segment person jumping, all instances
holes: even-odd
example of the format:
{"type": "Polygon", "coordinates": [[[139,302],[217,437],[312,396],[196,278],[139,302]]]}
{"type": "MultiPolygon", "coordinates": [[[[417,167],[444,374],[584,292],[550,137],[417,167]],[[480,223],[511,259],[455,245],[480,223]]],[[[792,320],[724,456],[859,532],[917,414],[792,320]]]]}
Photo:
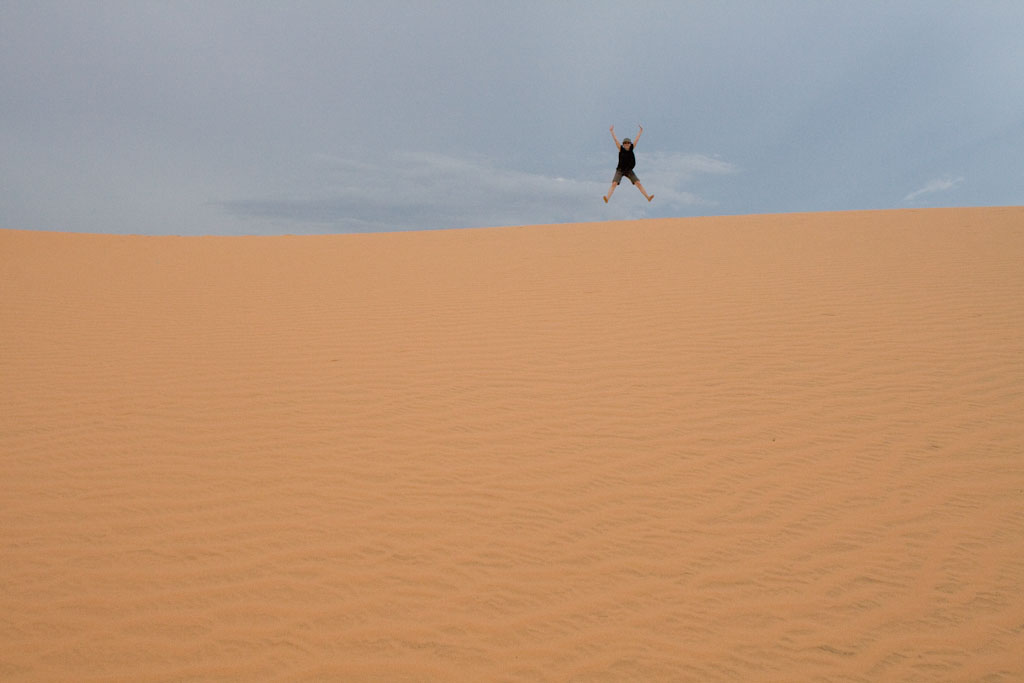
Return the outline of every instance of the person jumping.
{"type": "Polygon", "coordinates": [[[605,204],[608,202],[623,176],[627,177],[641,192],[649,202],[653,199],[653,195],[648,195],[633,170],[636,162],[634,152],[635,146],[643,132],[643,128],[639,125],[639,131],[634,142],[625,137],[621,144],[615,135],[614,124],[609,128],[619,155],[617,168],[609,192],[603,197],[605,204]]]}

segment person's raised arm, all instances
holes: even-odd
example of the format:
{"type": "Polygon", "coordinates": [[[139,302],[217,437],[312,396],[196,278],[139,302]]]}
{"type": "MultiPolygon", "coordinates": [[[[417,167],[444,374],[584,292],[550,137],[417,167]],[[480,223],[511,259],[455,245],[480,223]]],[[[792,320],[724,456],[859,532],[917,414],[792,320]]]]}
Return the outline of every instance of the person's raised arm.
{"type": "Polygon", "coordinates": [[[643,132],[643,127],[639,125],[639,131],[633,141],[633,147],[635,148],[643,132]]]}
{"type": "Polygon", "coordinates": [[[612,136],[615,143],[615,145],[617,149],[621,147],[621,145],[619,141],[614,132],[614,125],[612,125],[609,130],[610,130],[612,136]]]}

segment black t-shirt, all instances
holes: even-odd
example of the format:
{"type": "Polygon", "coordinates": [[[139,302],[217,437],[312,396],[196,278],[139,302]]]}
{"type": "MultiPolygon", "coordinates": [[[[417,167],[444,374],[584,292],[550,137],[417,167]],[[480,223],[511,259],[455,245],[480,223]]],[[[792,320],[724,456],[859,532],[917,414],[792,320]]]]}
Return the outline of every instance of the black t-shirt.
{"type": "Polygon", "coordinates": [[[632,144],[628,150],[622,145],[620,145],[619,152],[619,157],[617,170],[627,173],[634,169],[636,162],[632,144]]]}

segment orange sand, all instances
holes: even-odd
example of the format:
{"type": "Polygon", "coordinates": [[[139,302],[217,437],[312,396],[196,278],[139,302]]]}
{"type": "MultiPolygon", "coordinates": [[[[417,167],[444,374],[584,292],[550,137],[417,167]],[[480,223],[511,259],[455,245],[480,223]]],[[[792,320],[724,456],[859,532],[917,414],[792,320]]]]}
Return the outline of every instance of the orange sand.
{"type": "Polygon", "coordinates": [[[0,231],[0,674],[4,681],[233,679],[414,680],[1020,680],[1024,679],[1024,207],[709,218],[345,236],[177,238],[0,231]]]}

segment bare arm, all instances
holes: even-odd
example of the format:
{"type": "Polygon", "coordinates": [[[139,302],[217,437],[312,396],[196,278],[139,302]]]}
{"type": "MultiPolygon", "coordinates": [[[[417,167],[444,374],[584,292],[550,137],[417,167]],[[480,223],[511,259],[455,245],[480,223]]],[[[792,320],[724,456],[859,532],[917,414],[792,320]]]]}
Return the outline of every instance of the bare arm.
{"type": "Polygon", "coordinates": [[[614,132],[614,125],[612,125],[609,130],[610,130],[612,136],[615,143],[617,149],[621,147],[621,145],[619,141],[614,132]]]}
{"type": "Polygon", "coordinates": [[[633,141],[633,147],[635,148],[643,132],[643,127],[639,125],[639,131],[633,141]]]}

